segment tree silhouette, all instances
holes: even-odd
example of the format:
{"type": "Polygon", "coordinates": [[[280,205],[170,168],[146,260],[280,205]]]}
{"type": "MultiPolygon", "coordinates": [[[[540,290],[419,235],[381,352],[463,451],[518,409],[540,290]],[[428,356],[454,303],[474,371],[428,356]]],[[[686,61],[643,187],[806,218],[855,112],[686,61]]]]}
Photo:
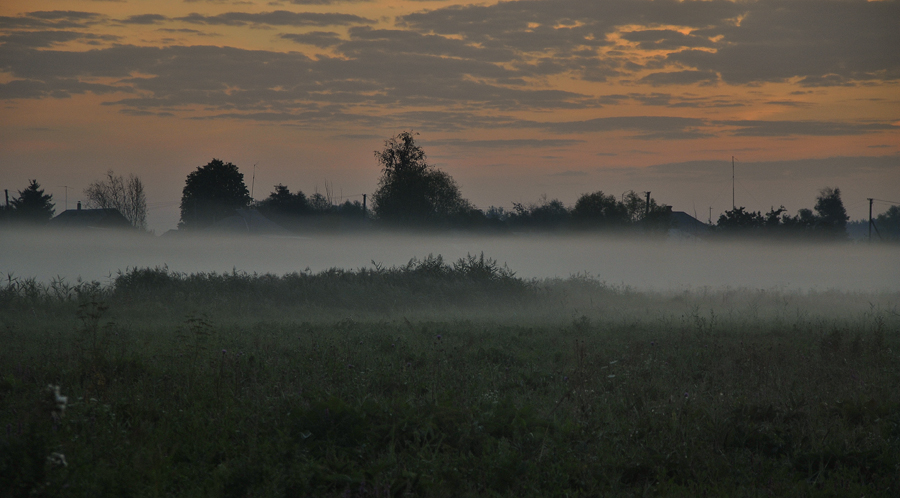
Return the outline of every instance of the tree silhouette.
{"type": "Polygon", "coordinates": [[[292,194],[286,185],[278,184],[273,192],[264,200],[259,202],[259,209],[263,212],[280,216],[297,216],[311,213],[311,208],[310,204],[305,194],[301,191],[292,194]]]}
{"type": "Polygon", "coordinates": [[[188,174],[181,201],[181,220],[179,224],[179,229],[201,229],[209,226],[217,221],[232,215],[236,209],[247,207],[250,201],[249,192],[243,180],[243,175],[233,163],[224,163],[220,160],[214,159],[209,163],[188,174]]]}
{"type": "Polygon", "coordinates": [[[30,180],[28,187],[24,190],[18,191],[19,196],[11,201],[11,207],[12,209],[11,218],[19,222],[34,224],[44,224],[51,219],[55,211],[54,205],[52,202],[52,195],[45,193],[36,180],[30,180]]]}
{"type": "Polygon", "coordinates": [[[849,218],[843,205],[840,195],[840,189],[836,188],[826,187],[821,190],[814,208],[817,215],[818,221],[817,225],[829,238],[842,239],[847,239],[846,224],[849,218]]]}
{"type": "Polygon", "coordinates": [[[509,223],[514,226],[543,229],[561,229],[569,220],[571,213],[559,199],[548,200],[544,194],[539,202],[527,204],[513,202],[513,209],[508,219],[509,223]]]}
{"type": "Polygon", "coordinates": [[[876,226],[883,238],[895,240],[900,239],[900,206],[893,205],[883,213],[878,215],[875,220],[876,226]]]}
{"type": "Polygon", "coordinates": [[[382,167],[382,176],[379,181],[379,186],[373,196],[375,214],[382,220],[390,222],[424,223],[448,219],[471,209],[469,203],[461,197],[458,186],[451,176],[427,164],[424,150],[415,144],[412,132],[405,131],[385,141],[385,149],[375,152],[375,156],[382,167]]]}
{"type": "Polygon", "coordinates": [[[147,207],[143,184],[140,179],[132,173],[127,179],[120,175],[116,176],[113,171],[109,169],[105,179],[99,180],[92,183],[85,189],[84,193],[88,200],[86,205],[91,208],[116,209],[135,227],[142,230],[146,228],[147,207]]]}
{"type": "Polygon", "coordinates": [[[744,209],[746,208],[742,206],[724,212],[718,219],[716,226],[719,230],[730,232],[742,231],[760,228],[766,224],[767,218],[763,216],[760,212],[748,211],[744,209]]]}
{"type": "Polygon", "coordinates": [[[608,227],[626,225],[629,221],[629,212],[624,203],[616,200],[615,196],[605,194],[601,191],[588,194],[584,194],[578,199],[572,212],[572,218],[581,225],[587,227],[608,227]]]}

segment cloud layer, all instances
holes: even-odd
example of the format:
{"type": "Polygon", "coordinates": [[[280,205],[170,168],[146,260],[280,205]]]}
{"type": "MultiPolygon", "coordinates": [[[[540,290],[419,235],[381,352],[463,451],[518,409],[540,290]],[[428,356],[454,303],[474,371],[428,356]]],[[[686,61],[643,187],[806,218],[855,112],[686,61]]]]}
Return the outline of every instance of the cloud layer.
{"type": "MultiPolygon", "coordinates": [[[[422,127],[503,126],[525,130],[537,128],[557,134],[624,131],[640,139],[693,139],[721,135],[751,136],[850,135],[896,129],[887,121],[853,122],[823,119],[780,121],[753,120],[728,122],[678,113],[677,109],[706,109],[760,104],[736,97],[727,89],[781,82],[811,88],[886,85],[896,88],[900,73],[900,3],[828,0],[814,2],[762,0],[753,2],[648,0],[528,0],[482,5],[455,5],[403,15],[387,22],[344,12],[295,11],[306,8],[335,8],[355,3],[326,0],[291,1],[292,10],[242,11],[174,16],[150,12],[117,19],[101,13],[76,11],[36,11],[0,18],[0,71],[7,77],[0,85],[0,99],[62,98],[84,93],[115,94],[106,103],[131,114],[170,114],[188,117],[286,121],[301,126],[354,122],[365,127],[375,118],[422,127]],[[202,33],[206,27],[273,30],[272,36],[297,47],[293,50],[252,50],[220,45],[156,45],[122,44],[116,27],[143,26],[171,32],[202,33]],[[610,116],[582,121],[521,119],[521,112],[598,111],[623,103],[672,109],[671,115],[660,115],[658,109],[639,116],[610,116]],[[633,87],[629,94],[604,94],[598,81],[633,87]],[[417,116],[438,117],[438,122],[408,122],[417,116]],[[723,94],[713,98],[702,88],[713,87],[723,94]]],[[[781,105],[790,106],[798,102],[786,98],[781,105]]]]}

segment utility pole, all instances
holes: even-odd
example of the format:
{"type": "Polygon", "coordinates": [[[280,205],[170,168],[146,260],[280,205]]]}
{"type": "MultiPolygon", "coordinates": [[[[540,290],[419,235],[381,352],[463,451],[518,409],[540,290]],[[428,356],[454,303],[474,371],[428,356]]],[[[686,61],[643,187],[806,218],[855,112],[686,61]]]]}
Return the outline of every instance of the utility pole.
{"type": "Polygon", "coordinates": [[[732,156],[732,208],[733,212],[736,209],[735,204],[735,173],[734,156],[732,156]]]}
{"type": "Polygon", "coordinates": [[[873,203],[874,198],[868,198],[869,204],[869,212],[868,235],[868,239],[870,243],[872,240],[872,231],[873,221],[872,217],[873,203]]]}
{"type": "Polygon", "coordinates": [[[6,209],[9,209],[9,202],[8,189],[5,189],[5,201],[6,209]]]}
{"type": "Polygon", "coordinates": [[[367,212],[366,204],[367,194],[362,194],[363,198],[362,209],[363,207],[363,216],[365,219],[367,212]]]}
{"type": "Polygon", "coordinates": [[[254,199],[253,195],[255,184],[255,176],[256,168],[258,163],[254,163],[253,168],[252,180],[251,185],[251,203],[254,199]]]}
{"type": "Polygon", "coordinates": [[[645,219],[649,217],[650,207],[650,196],[651,192],[647,190],[646,195],[645,218],[645,219]]]}
{"type": "Polygon", "coordinates": [[[711,212],[712,208],[710,205],[709,209],[709,213],[708,224],[711,225],[712,225],[711,216],[711,212]]]}

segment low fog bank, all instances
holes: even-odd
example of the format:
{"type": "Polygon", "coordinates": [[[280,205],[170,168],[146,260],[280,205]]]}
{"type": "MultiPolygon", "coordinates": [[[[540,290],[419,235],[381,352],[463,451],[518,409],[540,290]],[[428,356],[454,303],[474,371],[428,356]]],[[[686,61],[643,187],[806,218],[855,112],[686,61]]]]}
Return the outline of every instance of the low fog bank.
{"type": "Polygon", "coordinates": [[[786,244],[755,242],[712,242],[649,238],[617,238],[604,235],[577,236],[538,234],[479,236],[468,234],[446,234],[427,236],[399,233],[363,233],[340,235],[314,234],[303,237],[157,237],[101,231],[89,232],[7,231],[0,233],[0,272],[5,277],[34,278],[46,282],[59,277],[71,282],[79,278],[107,283],[118,271],[133,267],[167,266],[172,270],[185,273],[238,271],[281,274],[309,269],[314,272],[334,267],[349,269],[372,266],[372,261],[386,266],[403,265],[411,259],[440,254],[449,262],[470,254],[481,254],[507,264],[521,278],[552,278],[584,273],[613,285],[624,285],[639,290],[680,290],[704,288],[752,288],[793,290],[900,291],[900,247],[895,245],[841,244],[786,244]]]}

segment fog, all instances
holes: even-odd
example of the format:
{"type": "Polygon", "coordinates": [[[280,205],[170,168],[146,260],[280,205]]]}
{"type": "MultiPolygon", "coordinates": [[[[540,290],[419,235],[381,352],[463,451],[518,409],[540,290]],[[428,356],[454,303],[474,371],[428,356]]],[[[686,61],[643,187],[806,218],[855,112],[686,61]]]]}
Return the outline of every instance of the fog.
{"type": "Polygon", "coordinates": [[[388,266],[405,264],[409,259],[441,254],[449,263],[468,254],[481,254],[506,264],[522,278],[568,277],[574,274],[586,274],[613,285],[642,290],[683,290],[705,288],[752,288],[792,290],[900,291],[900,246],[875,244],[791,244],[736,242],[727,243],[665,238],[617,238],[606,235],[579,236],[532,234],[481,236],[466,234],[419,235],[375,232],[277,237],[250,236],[158,237],[102,231],[81,232],[59,231],[6,231],[0,232],[0,273],[5,277],[34,278],[45,282],[58,277],[72,283],[79,278],[108,284],[117,272],[132,267],[166,266],[177,272],[248,272],[282,274],[306,270],[315,272],[334,267],[352,269],[372,266],[372,261],[388,266]]]}

